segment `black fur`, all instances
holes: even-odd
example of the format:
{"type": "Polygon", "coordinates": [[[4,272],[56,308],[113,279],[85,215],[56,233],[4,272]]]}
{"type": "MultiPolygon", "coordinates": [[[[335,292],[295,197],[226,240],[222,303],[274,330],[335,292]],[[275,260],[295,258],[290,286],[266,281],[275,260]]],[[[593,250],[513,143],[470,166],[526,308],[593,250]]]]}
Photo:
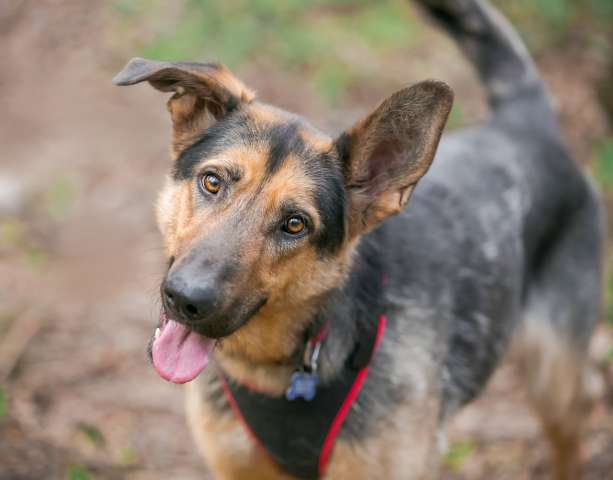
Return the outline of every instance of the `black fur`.
{"type": "MultiPolygon", "coordinates": [[[[441,400],[441,419],[449,416],[480,393],[501,358],[520,322],[535,311],[563,337],[583,349],[596,321],[600,296],[601,256],[603,228],[597,196],[566,151],[544,89],[530,61],[505,33],[497,30],[476,2],[423,1],[436,18],[451,30],[482,74],[494,110],[491,120],[483,126],[444,136],[431,170],[416,188],[405,212],[387,220],[362,239],[347,285],[333,292],[321,304],[318,316],[331,319],[332,329],[322,349],[322,373],[331,379],[348,354],[361,325],[369,325],[380,311],[388,317],[388,330],[361,394],[341,433],[354,442],[393,422],[394,409],[407,404],[419,405],[419,382],[427,384],[441,400]]],[[[345,203],[343,190],[335,186],[346,174],[342,167],[347,138],[338,138],[335,169],[325,170],[330,162],[310,161],[309,172],[322,180],[319,209],[327,214],[326,228],[347,215],[334,208],[345,203]]],[[[336,234],[319,239],[322,250],[342,239],[340,228],[336,234]]]]}
{"type": "Polygon", "coordinates": [[[268,129],[263,137],[269,144],[270,148],[270,152],[266,168],[266,173],[271,176],[278,171],[287,157],[291,153],[299,157],[303,156],[305,152],[305,145],[299,133],[300,129],[299,125],[294,122],[276,124],[268,129]]]}
{"type": "Polygon", "coordinates": [[[346,216],[347,201],[342,177],[335,166],[334,157],[330,158],[330,154],[325,154],[307,163],[307,172],[314,180],[317,187],[315,194],[315,201],[323,226],[322,232],[313,239],[314,244],[321,254],[334,254],[342,244],[346,234],[345,220],[346,216]]]}
{"type": "Polygon", "coordinates": [[[346,201],[342,174],[338,171],[336,151],[322,153],[308,147],[300,136],[300,129],[305,127],[293,120],[268,126],[257,124],[243,111],[238,109],[205,131],[199,139],[181,153],[175,164],[173,176],[175,180],[189,180],[195,176],[194,167],[210,156],[217,155],[234,146],[239,142],[247,147],[258,144],[268,146],[270,152],[266,168],[267,179],[277,171],[290,154],[305,165],[306,174],[312,178],[317,188],[315,196],[316,206],[322,222],[322,231],[312,239],[321,255],[336,252],[342,243],[345,235],[345,217],[346,201]]]}
{"type": "MultiPolygon", "coordinates": [[[[526,52],[506,22],[483,1],[423,0],[419,2],[452,34],[481,75],[492,106],[492,117],[486,124],[443,137],[430,170],[415,188],[406,211],[386,220],[362,237],[345,283],[318,298],[313,325],[330,321],[330,331],[320,352],[320,374],[323,382],[331,382],[355,347],[360,329],[372,328],[379,314],[386,315],[388,326],[359,397],[342,428],[340,438],[356,443],[386,430],[387,438],[412,439],[411,427],[424,428],[417,419],[406,425],[397,425],[395,415],[401,411],[436,416],[441,429],[446,418],[478,395],[495,369],[518,326],[542,326],[552,336],[534,341],[556,341],[566,355],[575,355],[579,365],[597,318],[600,304],[603,226],[599,198],[566,150],[544,88],[526,52]]],[[[331,152],[315,152],[300,138],[299,131],[306,125],[294,115],[284,113],[286,122],[271,126],[256,125],[239,107],[206,131],[197,142],[180,155],[174,174],[178,181],[192,178],[195,164],[240,142],[247,146],[266,141],[270,150],[266,178],[278,171],[291,153],[296,155],[317,187],[316,202],[324,227],[313,240],[320,254],[334,256],[348,233],[346,153],[355,147],[348,136],[340,136],[331,152]]],[[[212,367],[203,373],[203,398],[223,413],[228,410],[212,367]]],[[[430,442],[436,432],[422,431],[419,440],[430,442]]],[[[241,241],[234,231],[218,238],[241,241]]]]}
{"type": "Polygon", "coordinates": [[[247,146],[258,139],[258,134],[254,124],[250,118],[240,109],[237,109],[221,119],[209,128],[205,130],[198,140],[184,150],[179,156],[173,168],[173,178],[178,181],[183,180],[187,180],[195,176],[194,167],[208,157],[219,154],[235,145],[237,138],[247,146]]]}

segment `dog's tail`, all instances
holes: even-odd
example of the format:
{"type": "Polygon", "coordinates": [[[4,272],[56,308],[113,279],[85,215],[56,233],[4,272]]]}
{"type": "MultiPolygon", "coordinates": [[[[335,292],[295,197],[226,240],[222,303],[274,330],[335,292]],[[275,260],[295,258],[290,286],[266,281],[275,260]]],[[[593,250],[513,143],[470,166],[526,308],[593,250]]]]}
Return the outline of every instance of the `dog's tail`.
{"type": "Polygon", "coordinates": [[[445,28],[454,38],[464,53],[475,66],[487,91],[491,107],[495,109],[509,101],[523,95],[535,96],[544,101],[548,109],[549,105],[543,84],[528,52],[516,31],[500,12],[483,0],[417,0],[418,4],[422,5],[433,19],[445,28]]]}

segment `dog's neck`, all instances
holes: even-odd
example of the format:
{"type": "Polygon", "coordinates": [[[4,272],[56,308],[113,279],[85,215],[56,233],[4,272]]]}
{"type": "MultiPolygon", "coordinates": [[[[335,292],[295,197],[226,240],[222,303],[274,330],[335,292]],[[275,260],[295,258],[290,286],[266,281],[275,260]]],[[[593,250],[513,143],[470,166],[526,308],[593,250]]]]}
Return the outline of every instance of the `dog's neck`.
{"type": "Polygon", "coordinates": [[[297,313],[288,321],[286,310],[267,309],[234,334],[231,340],[221,341],[215,353],[216,361],[226,375],[239,382],[273,394],[281,394],[288,387],[291,375],[300,364],[306,342],[325,322],[330,326],[322,346],[319,359],[319,374],[324,382],[333,379],[341,370],[347,358],[353,350],[357,341],[360,324],[373,321],[377,316],[381,306],[382,288],[382,274],[380,264],[371,248],[367,245],[360,245],[345,283],[319,300],[292,310],[297,313]]]}
{"type": "MultiPolygon", "coordinates": [[[[226,375],[241,383],[253,386],[260,390],[280,395],[287,387],[292,373],[301,364],[303,351],[311,333],[323,322],[323,312],[329,311],[330,299],[315,306],[311,305],[298,309],[301,313],[300,317],[287,318],[287,312],[280,312],[275,314],[259,315],[242,328],[230,341],[224,340],[220,342],[215,353],[215,359],[226,375]]],[[[335,344],[335,354],[341,356],[347,348],[343,343],[353,343],[349,324],[346,335],[339,335],[337,324],[346,323],[345,318],[330,318],[330,329],[321,351],[320,374],[329,376],[342,366],[342,360],[337,357],[331,358],[325,353],[335,344]]],[[[333,315],[337,312],[329,312],[333,315]]]]}

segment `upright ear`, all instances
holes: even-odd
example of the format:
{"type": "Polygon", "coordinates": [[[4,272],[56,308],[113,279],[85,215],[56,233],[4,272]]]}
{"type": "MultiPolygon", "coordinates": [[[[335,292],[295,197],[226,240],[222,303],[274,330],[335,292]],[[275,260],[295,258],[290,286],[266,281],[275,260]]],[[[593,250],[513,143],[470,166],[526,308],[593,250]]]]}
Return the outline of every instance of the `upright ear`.
{"type": "Polygon", "coordinates": [[[113,82],[118,85],[133,85],[146,80],[155,88],[161,91],[174,93],[167,103],[173,125],[173,140],[172,149],[175,157],[195,140],[200,133],[242,103],[250,103],[255,95],[223,65],[212,63],[178,62],[165,62],[134,58],[114,77],[113,82]]]}
{"type": "Polygon", "coordinates": [[[364,233],[388,216],[400,212],[406,204],[416,183],[427,171],[433,159],[443,129],[453,102],[453,93],[450,87],[442,82],[429,80],[398,91],[380,104],[377,109],[339,137],[337,144],[342,159],[349,204],[349,236],[364,233]]]}

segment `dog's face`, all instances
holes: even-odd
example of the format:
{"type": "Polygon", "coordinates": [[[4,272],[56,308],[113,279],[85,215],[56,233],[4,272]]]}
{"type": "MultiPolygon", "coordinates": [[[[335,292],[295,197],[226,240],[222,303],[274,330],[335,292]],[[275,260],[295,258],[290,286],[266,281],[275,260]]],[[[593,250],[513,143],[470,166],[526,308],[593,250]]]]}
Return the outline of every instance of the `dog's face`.
{"type": "Polygon", "coordinates": [[[280,313],[290,321],[343,281],[356,240],[386,217],[403,209],[415,184],[430,165],[452,102],[451,89],[439,82],[426,82],[401,90],[386,100],[370,115],[335,140],[318,131],[301,118],[254,100],[254,95],[223,66],[208,64],[155,62],[135,58],[114,80],[123,86],[146,80],[158,90],[175,92],[167,104],[173,122],[172,169],[158,203],[158,218],[170,266],[161,287],[165,316],[208,338],[229,338],[256,317],[271,318],[280,313]]]}
{"type": "Polygon", "coordinates": [[[265,305],[298,305],[339,281],[341,262],[335,261],[345,242],[346,200],[338,154],[330,140],[299,119],[256,102],[251,102],[236,108],[200,134],[195,142],[179,152],[171,175],[160,197],[158,208],[159,224],[165,239],[167,253],[174,261],[167,273],[163,287],[164,305],[174,318],[180,318],[210,338],[226,337],[240,327],[265,305]]]}

